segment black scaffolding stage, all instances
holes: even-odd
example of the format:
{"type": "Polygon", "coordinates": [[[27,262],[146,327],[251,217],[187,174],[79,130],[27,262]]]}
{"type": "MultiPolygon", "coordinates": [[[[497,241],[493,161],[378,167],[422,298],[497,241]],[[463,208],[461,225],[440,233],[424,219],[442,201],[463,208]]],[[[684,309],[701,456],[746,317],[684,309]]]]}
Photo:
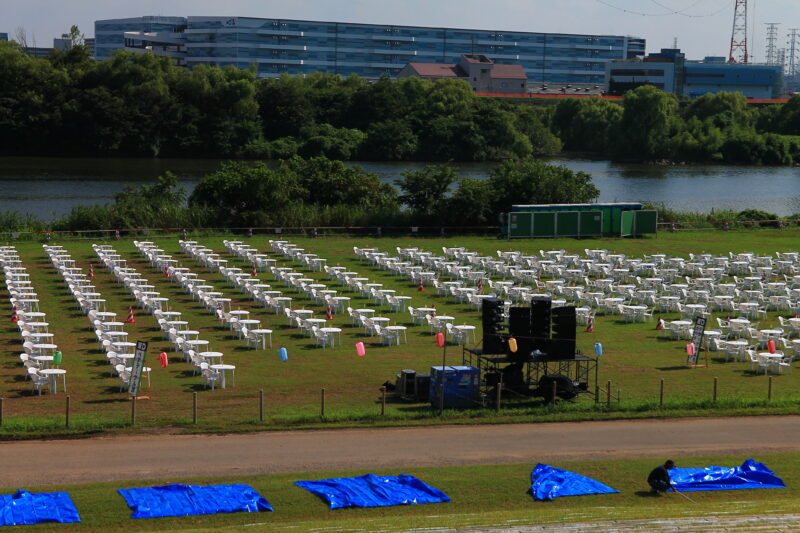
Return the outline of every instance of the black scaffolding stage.
{"type": "MultiPolygon", "coordinates": [[[[599,358],[578,353],[571,358],[558,359],[516,355],[512,357],[490,355],[484,356],[481,349],[463,348],[463,365],[478,367],[481,373],[481,394],[487,398],[493,398],[496,394],[498,385],[502,382],[502,393],[523,396],[533,396],[543,377],[557,375],[564,376],[570,380],[579,394],[588,394],[598,402],[598,384],[599,358]]],[[[548,391],[543,391],[546,397],[548,391]]]]}

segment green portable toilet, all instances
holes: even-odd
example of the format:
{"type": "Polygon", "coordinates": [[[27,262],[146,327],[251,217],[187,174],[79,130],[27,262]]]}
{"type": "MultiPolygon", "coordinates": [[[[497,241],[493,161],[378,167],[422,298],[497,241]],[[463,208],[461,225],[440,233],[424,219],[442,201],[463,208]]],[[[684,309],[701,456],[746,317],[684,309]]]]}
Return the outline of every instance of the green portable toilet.
{"type": "Polygon", "coordinates": [[[602,236],[603,232],[603,212],[600,210],[596,210],[592,211],[579,211],[579,236],[584,237],[589,237],[602,236]]]}
{"type": "Polygon", "coordinates": [[[635,214],[634,225],[634,231],[635,235],[653,234],[657,233],[657,211],[653,210],[641,210],[632,212],[635,214]]]}
{"type": "Polygon", "coordinates": [[[580,213],[577,211],[561,211],[556,213],[556,219],[555,236],[562,237],[576,237],[580,236],[580,223],[579,225],[580,213]]]}
{"type": "Polygon", "coordinates": [[[508,217],[508,238],[530,238],[532,235],[532,225],[533,213],[527,212],[511,212],[508,217]]]}
{"type": "Polygon", "coordinates": [[[555,236],[556,228],[556,212],[532,212],[533,220],[533,224],[532,237],[545,238],[551,238],[555,236]]]}

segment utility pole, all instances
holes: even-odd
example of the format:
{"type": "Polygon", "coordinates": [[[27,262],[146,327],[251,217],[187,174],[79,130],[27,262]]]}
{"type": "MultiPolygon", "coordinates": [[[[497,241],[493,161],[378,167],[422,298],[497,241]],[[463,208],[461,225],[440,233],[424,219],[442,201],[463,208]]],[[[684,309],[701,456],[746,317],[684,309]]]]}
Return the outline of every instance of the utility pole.
{"type": "Polygon", "coordinates": [[[728,62],[731,63],[741,63],[745,64],[749,63],[747,36],[747,0],[736,0],[728,62]]]}
{"type": "Polygon", "coordinates": [[[766,63],[770,65],[778,65],[778,51],[777,44],[779,23],[766,23],[767,28],[766,39],[766,63]]]}

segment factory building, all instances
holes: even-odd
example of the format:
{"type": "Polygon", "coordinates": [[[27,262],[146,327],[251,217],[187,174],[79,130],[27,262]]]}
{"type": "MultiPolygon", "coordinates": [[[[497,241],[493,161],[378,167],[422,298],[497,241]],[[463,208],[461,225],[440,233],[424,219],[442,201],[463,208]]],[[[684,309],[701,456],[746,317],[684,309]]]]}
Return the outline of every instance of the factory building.
{"type": "Polygon", "coordinates": [[[609,61],[630,59],[645,54],[645,40],[641,38],[607,35],[584,35],[349,23],[241,17],[167,17],[150,16],[124,19],[95,21],[96,59],[108,59],[114,50],[148,51],[171,57],[179,64],[189,67],[200,64],[248,68],[255,65],[259,77],[277,77],[284,73],[299,75],[322,72],[346,75],[355,74],[366,78],[395,77],[409,63],[458,64],[463,54],[484,56],[496,65],[521,65],[530,83],[603,84],[605,77],[605,66],[609,61]]]}
{"type": "Polygon", "coordinates": [[[738,92],[750,99],[763,99],[780,98],[782,89],[782,67],[775,65],[727,63],[723,57],[707,57],[701,61],[687,60],[679,49],[663,49],[658,53],[654,53],[640,59],[609,62],[606,66],[606,82],[609,95],[620,95],[641,85],[652,85],[667,92],[690,98],[696,98],[708,93],[731,92],[738,92]]]}

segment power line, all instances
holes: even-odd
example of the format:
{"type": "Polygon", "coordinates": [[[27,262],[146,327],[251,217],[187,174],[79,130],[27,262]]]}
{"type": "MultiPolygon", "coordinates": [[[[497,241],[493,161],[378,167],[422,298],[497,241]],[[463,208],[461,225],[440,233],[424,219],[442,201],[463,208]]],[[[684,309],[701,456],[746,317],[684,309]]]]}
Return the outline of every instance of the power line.
{"type": "Polygon", "coordinates": [[[649,0],[654,4],[670,12],[669,14],[686,15],[686,12],[695,7],[701,3],[706,0],[696,0],[694,3],[687,7],[682,9],[674,9],[656,0],[649,0]]]}
{"type": "MultiPolygon", "coordinates": [[[[698,0],[693,4],[681,10],[675,10],[658,2],[657,0],[650,0],[655,4],[668,10],[666,13],[647,13],[621,7],[610,3],[605,0],[594,0],[597,2],[610,8],[630,14],[653,17],[670,16],[676,15],[691,18],[703,18],[716,16],[727,9],[727,4],[719,9],[710,13],[702,14],[691,14],[685,12],[706,0],[698,0]]],[[[730,3],[730,0],[725,0],[725,4],[730,3]]]]}

